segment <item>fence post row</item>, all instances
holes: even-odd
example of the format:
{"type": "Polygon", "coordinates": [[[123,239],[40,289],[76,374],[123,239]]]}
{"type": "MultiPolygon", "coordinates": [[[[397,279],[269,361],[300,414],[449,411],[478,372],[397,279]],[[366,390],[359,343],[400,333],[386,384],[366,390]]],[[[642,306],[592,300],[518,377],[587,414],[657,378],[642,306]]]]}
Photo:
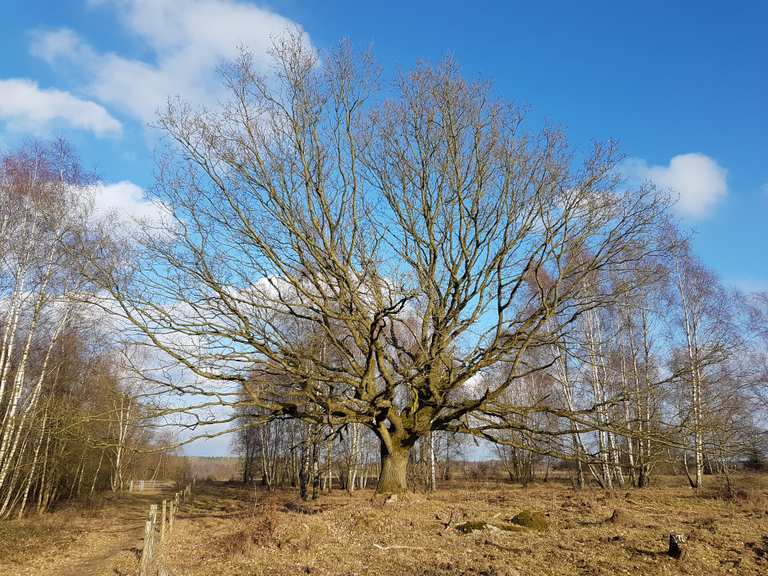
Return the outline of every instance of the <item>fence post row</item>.
{"type": "Polygon", "coordinates": [[[180,498],[185,502],[192,496],[191,485],[187,485],[182,491],[175,493],[173,500],[162,499],[159,532],[159,544],[155,538],[158,531],[158,504],[150,504],[149,517],[145,524],[144,543],[140,564],[140,576],[154,576],[159,570],[157,556],[161,545],[166,539],[166,532],[168,537],[172,536],[175,521],[175,517],[180,507],[180,498]]]}
{"type": "Polygon", "coordinates": [[[176,485],[176,483],[172,481],[154,480],[130,480],[128,486],[128,492],[141,491],[141,492],[148,491],[161,491],[166,490],[176,485]]]}

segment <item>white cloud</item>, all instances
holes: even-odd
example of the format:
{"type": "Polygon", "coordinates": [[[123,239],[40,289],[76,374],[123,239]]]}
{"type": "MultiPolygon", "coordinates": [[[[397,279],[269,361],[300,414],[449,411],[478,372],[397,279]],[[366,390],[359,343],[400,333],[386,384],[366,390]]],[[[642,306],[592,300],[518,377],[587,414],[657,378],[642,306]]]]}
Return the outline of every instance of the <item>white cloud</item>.
{"type": "Polygon", "coordinates": [[[220,63],[237,57],[239,46],[247,46],[253,53],[256,65],[266,71],[269,61],[269,51],[273,39],[291,29],[302,30],[296,23],[267,9],[232,0],[92,0],[91,4],[110,6],[116,10],[121,24],[151,51],[151,58],[144,60],[126,58],[118,54],[98,52],[71,30],[37,32],[33,37],[32,52],[53,65],[68,64],[84,75],[86,92],[103,103],[113,106],[146,122],[154,120],[157,112],[171,96],[180,95],[193,104],[213,104],[222,93],[215,72],[220,63]]]}
{"type": "Polygon", "coordinates": [[[712,158],[700,153],[688,153],[672,157],[668,166],[650,165],[644,160],[636,158],[629,159],[622,164],[621,171],[631,181],[650,181],[661,188],[671,191],[676,199],[675,210],[681,216],[692,219],[701,219],[711,215],[715,207],[728,194],[727,171],[712,158]]]}
{"type": "Polygon", "coordinates": [[[88,188],[87,192],[93,204],[93,216],[95,220],[108,220],[116,222],[120,228],[129,233],[137,228],[151,228],[168,227],[170,223],[170,211],[166,205],[156,200],[149,198],[141,187],[130,181],[121,181],[108,184],[100,183],[88,188]]]}
{"type": "Polygon", "coordinates": [[[67,92],[55,89],[41,89],[36,82],[26,79],[0,79],[0,120],[4,120],[11,129],[36,132],[46,132],[54,123],[59,122],[74,128],[90,131],[98,136],[117,135],[121,133],[122,125],[99,104],[78,98],[67,92]]]}

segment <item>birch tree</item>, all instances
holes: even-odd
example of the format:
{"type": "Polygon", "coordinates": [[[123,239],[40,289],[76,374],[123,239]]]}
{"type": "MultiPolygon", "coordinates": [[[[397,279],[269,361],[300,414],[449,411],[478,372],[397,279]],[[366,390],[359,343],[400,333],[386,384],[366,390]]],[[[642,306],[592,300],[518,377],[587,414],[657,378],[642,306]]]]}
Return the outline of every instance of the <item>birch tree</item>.
{"type": "MultiPolygon", "coordinates": [[[[694,473],[689,479],[692,487],[697,489],[703,487],[706,453],[707,433],[714,431],[713,418],[717,410],[725,407],[718,392],[730,384],[720,380],[718,373],[733,355],[736,349],[728,296],[718,279],[697,260],[686,243],[682,242],[672,261],[671,270],[672,301],[675,307],[680,346],[675,352],[673,359],[682,369],[681,383],[684,387],[684,413],[680,414],[681,427],[690,435],[694,460],[694,473]]],[[[687,451],[685,457],[685,469],[688,474],[687,451]]]]}
{"type": "MultiPolygon", "coordinates": [[[[30,429],[40,404],[45,384],[52,371],[51,356],[59,338],[72,317],[72,303],[68,298],[69,291],[76,290],[78,279],[67,253],[61,246],[83,214],[78,203],[72,201],[71,185],[79,182],[80,174],[78,166],[63,143],[48,147],[33,145],[2,160],[0,176],[0,268],[3,314],[0,338],[0,516],[6,515],[19,481],[19,461],[24,455],[30,429]]],[[[34,451],[39,454],[39,444],[34,451]]]]}
{"type": "Polygon", "coordinates": [[[135,397],[129,396],[120,379],[116,337],[84,301],[87,280],[81,276],[80,247],[98,237],[89,194],[92,180],[84,175],[72,150],[63,142],[31,143],[0,159],[0,518],[22,515],[32,507],[43,513],[59,499],[75,499],[108,485],[105,457],[109,450],[116,449],[113,489],[119,489],[130,443],[146,440],[146,435],[129,437],[129,405],[138,414],[135,397]],[[110,430],[118,430],[113,439],[110,430]]]}

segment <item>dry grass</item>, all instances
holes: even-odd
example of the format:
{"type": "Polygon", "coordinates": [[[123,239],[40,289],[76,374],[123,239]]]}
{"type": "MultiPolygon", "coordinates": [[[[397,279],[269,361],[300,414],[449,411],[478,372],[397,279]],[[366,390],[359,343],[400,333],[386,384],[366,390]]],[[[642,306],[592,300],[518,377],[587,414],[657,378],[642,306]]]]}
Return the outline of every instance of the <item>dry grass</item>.
{"type": "Polygon", "coordinates": [[[411,494],[391,505],[373,497],[369,490],[352,496],[337,492],[309,505],[298,502],[291,491],[269,495],[220,485],[207,487],[179,528],[165,556],[175,576],[224,575],[410,575],[435,576],[441,574],[488,576],[543,574],[562,575],[669,574],[715,575],[720,574],[768,575],[768,478],[741,479],[731,495],[716,486],[697,496],[682,485],[609,493],[596,490],[575,491],[559,484],[537,485],[525,489],[503,485],[480,484],[440,491],[433,495],[411,494]],[[550,528],[544,530],[502,530],[524,509],[543,516],[550,528]],[[688,535],[688,555],[683,562],[665,556],[669,532],[679,532],[688,535]],[[487,528],[462,534],[456,527],[467,522],[486,522],[487,528]]]}
{"type": "Polygon", "coordinates": [[[150,503],[155,503],[160,496],[151,494],[140,495],[108,494],[91,501],[77,503],[44,515],[31,515],[22,519],[0,522],[0,575],[5,576],[77,576],[129,574],[135,564],[136,550],[140,543],[141,532],[150,503]],[[124,566],[116,572],[115,567],[124,566]]]}
{"type": "Polygon", "coordinates": [[[63,549],[76,542],[85,529],[82,525],[81,518],[78,514],[59,513],[40,517],[27,518],[5,522],[0,522],[0,566],[9,566],[22,564],[29,559],[44,553],[49,548],[63,549]]]}
{"type": "MultiPolygon", "coordinates": [[[[576,491],[562,484],[534,485],[527,489],[495,483],[460,484],[433,494],[409,494],[390,504],[364,490],[351,496],[339,491],[308,504],[297,500],[294,490],[270,494],[224,483],[198,485],[193,501],[182,506],[174,534],[164,551],[164,562],[174,576],[329,575],[427,576],[448,575],[480,576],[545,575],[691,574],[697,576],[768,574],[768,477],[741,477],[730,491],[714,483],[698,496],[676,479],[665,479],[655,488],[607,493],[597,490],[576,491]],[[677,561],[665,555],[669,532],[684,533],[688,539],[686,560],[677,561]],[[526,518],[536,519],[540,531],[520,526],[526,518]]],[[[46,575],[60,576],[109,575],[135,576],[141,528],[148,504],[158,496],[110,498],[98,505],[68,509],[40,517],[0,523],[0,575],[46,575]]]]}

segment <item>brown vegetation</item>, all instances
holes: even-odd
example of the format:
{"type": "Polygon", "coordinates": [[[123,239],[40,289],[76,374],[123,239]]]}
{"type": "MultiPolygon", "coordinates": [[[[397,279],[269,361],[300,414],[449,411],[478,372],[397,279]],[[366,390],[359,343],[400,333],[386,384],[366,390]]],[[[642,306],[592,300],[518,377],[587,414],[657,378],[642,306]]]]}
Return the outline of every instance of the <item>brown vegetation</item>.
{"type": "MultiPolygon", "coordinates": [[[[172,540],[162,549],[164,565],[176,576],[296,575],[426,575],[619,574],[764,574],[768,566],[768,476],[746,475],[738,477],[735,491],[718,484],[695,495],[680,477],[662,476],[658,487],[627,491],[575,490],[558,480],[524,487],[493,482],[462,482],[432,493],[409,493],[394,501],[375,497],[370,488],[349,494],[338,490],[310,503],[301,502],[294,491],[256,491],[235,483],[199,483],[193,498],[181,507],[172,540]],[[669,535],[674,533],[685,537],[685,558],[677,561],[667,555],[669,535]]],[[[158,496],[109,496],[91,506],[71,507],[37,518],[0,523],[0,573],[8,576],[104,574],[138,575],[141,526],[147,508],[158,496]]]]}
{"type": "Polygon", "coordinates": [[[697,496],[677,478],[664,477],[669,486],[611,493],[594,490],[577,491],[556,482],[523,488],[488,483],[459,486],[429,494],[408,494],[392,504],[373,497],[369,489],[351,495],[338,492],[323,497],[317,513],[309,514],[295,504],[296,493],[284,491],[269,494],[228,487],[222,497],[219,486],[205,488],[209,493],[196,501],[199,508],[181,523],[180,535],[168,552],[169,565],[177,576],[285,574],[346,575],[358,574],[417,575],[616,574],[764,574],[768,567],[764,538],[768,537],[768,478],[748,477],[738,479],[744,487],[742,498],[725,499],[718,488],[697,496]],[[526,511],[548,524],[547,528],[507,530],[503,526],[526,511]],[[686,535],[686,560],[678,561],[667,556],[668,535],[673,532],[686,535]],[[461,530],[468,523],[485,523],[484,529],[461,530]]]}

